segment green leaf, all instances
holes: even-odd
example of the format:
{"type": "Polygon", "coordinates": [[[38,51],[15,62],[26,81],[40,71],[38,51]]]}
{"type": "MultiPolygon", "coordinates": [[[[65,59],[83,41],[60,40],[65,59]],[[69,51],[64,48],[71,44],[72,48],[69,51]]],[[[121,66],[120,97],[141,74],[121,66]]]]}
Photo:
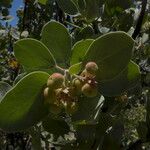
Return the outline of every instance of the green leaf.
{"type": "Polygon", "coordinates": [[[8,83],[4,82],[0,82],[0,103],[3,97],[6,93],[8,91],[12,88],[11,87],[8,83]]]}
{"type": "MultiPolygon", "coordinates": [[[[92,146],[94,150],[95,149],[98,149],[96,148],[102,149],[102,148],[104,145],[104,141],[108,134],[107,130],[108,131],[109,129],[109,134],[112,127],[115,122],[116,118],[115,120],[115,116],[112,117],[112,116],[106,113],[102,113],[102,111],[99,115],[99,119],[98,124],[96,124],[95,140],[92,146]]],[[[110,149],[109,147],[108,149],[110,149]]]]}
{"type": "Polygon", "coordinates": [[[58,136],[62,135],[63,137],[63,135],[68,133],[70,130],[70,128],[67,123],[63,120],[59,120],[52,118],[49,116],[48,117],[47,116],[45,120],[44,118],[43,124],[42,122],[44,128],[46,131],[55,135],[58,136]]]}
{"type": "Polygon", "coordinates": [[[94,40],[90,39],[85,39],[87,40],[83,40],[78,42],[73,46],[72,50],[72,54],[70,64],[72,65],[78,63],[82,61],[89,47],[94,40]]]}
{"type": "Polygon", "coordinates": [[[25,70],[29,71],[40,70],[44,70],[42,71],[49,70],[55,66],[55,61],[52,55],[49,51],[47,47],[41,42],[37,40],[29,38],[25,39],[24,39],[17,41],[14,45],[14,50],[15,56],[20,63],[24,66],[25,70]]]}
{"type": "Polygon", "coordinates": [[[90,26],[86,26],[88,27],[84,27],[79,33],[76,34],[78,35],[75,35],[75,39],[78,41],[84,39],[89,39],[93,37],[94,37],[94,31],[92,27],[90,26]]]}
{"type": "Polygon", "coordinates": [[[128,65],[121,73],[111,80],[110,80],[99,82],[99,92],[104,95],[107,96],[116,96],[121,94],[130,89],[135,87],[140,80],[140,72],[139,68],[134,62],[130,61],[130,63],[128,65]]]}
{"type": "Polygon", "coordinates": [[[102,101],[103,101],[103,97],[98,95],[98,96],[93,98],[89,98],[82,96],[78,97],[78,102],[79,100],[78,105],[79,105],[78,108],[77,112],[72,115],[72,120],[75,121],[83,120],[88,121],[95,121],[97,118],[99,110],[99,107],[102,101]]]}
{"type": "Polygon", "coordinates": [[[98,74],[97,72],[98,81],[102,81],[110,79],[112,79],[120,73],[128,64],[131,58],[132,50],[134,44],[134,40],[128,35],[124,32],[119,31],[117,32],[112,32],[104,35],[95,40],[91,45],[86,54],[86,56],[84,62],[86,63],[90,61],[94,61],[99,67],[98,74]]]}
{"type": "Polygon", "coordinates": [[[43,43],[47,46],[54,56],[55,58],[57,63],[62,64],[60,63],[68,62],[70,57],[71,49],[71,38],[69,33],[65,27],[65,26],[55,21],[50,21],[52,22],[48,22],[43,28],[42,33],[42,39],[41,39],[43,43]]]}
{"type": "Polygon", "coordinates": [[[47,0],[38,0],[38,2],[44,5],[46,4],[47,0]]]}
{"type": "Polygon", "coordinates": [[[123,13],[122,14],[118,16],[118,19],[116,25],[118,26],[117,29],[123,31],[128,32],[129,30],[133,25],[134,19],[132,15],[132,13],[125,12],[123,13]]]}
{"type": "Polygon", "coordinates": [[[114,116],[119,114],[120,112],[123,108],[124,106],[125,108],[126,103],[120,102],[114,99],[117,97],[105,97],[105,99],[101,108],[102,112],[106,113],[106,112],[114,116]]]}
{"type": "Polygon", "coordinates": [[[86,1],[84,0],[78,0],[78,4],[80,13],[83,14],[84,14],[86,7],[86,1]]]}
{"type": "Polygon", "coordinates": [[[116,13],[120,13],[124,10],[130,8],[130,7],[132,3],[132,1],[130,0],[122,0],[124,1],[120,0],[115,1],[117,0],[106,0],[105,3],[105,11],[106,11],[108,15],[112,16],[118,14],[116,13]]]}
{"type": "Polygon", "coordinates": [[[72,75],[77,74],[81,71],[82,65],[82,63],[78,63],[73,65],[69,68],[69,73],[72,75]]]}
{"type": "Polygon", "coordinates": [[[93,1],[89,0],[85,0],[86,2],[86,17],[88,21],[93,21],[97,16],[98,18],[99,12],[100,7],[99,9],[100,6],[98,5],[98,1],[96,0],[91,0],[93,1]]]}
{"type": "Polygon", "coordinates": [[[28,74],[24,72],[24,73],[19,74],[15,79],[13,83],[13,85],[14,85],[20,81],[23,77],[27,75],[28,74]]]}
{"type": "Polygon", "coordinates": [[[108,128],[112,126],[115,120],[115,117],[112,117],[110,114],[106,113],[100,113],[99,118],[98,128],[98,132],[97,133],[101,135],[103,135],[106,131],[108,128]]]}
{"type": "Polygon", "coordinates": [[[39,122],[40,120],[48,114],[48,109],[44,102],[43,93],[43,88],[49,76],[50,75],[44,72],[37,71],[29,74],[26,76],[13,87],[4,97],[0,104],[0,128],[7,131],[13,132],[27,129],[32,126],[39,122]]]}
{"type": "Polygon", "coordinates": [[[76,4],[72,1],[74,0],[57,0],[57,1],[59,5],[63,10],[65,13],[72,15],[74,15],[78,13],[78,10],[76,4]]]}
{"type": "Polygon", "coordinates": [[[123,120],[121,118],[119,119],[117,118],[113,124],[111,131],[110,130],[109,134],[115,141],[116,142],[117,142],[120,146],[122,142],[122,138],[125,131],[124,124],[123,120]]]}
{"type": "Polygon", "coordinates": [[[93,145],[96,138],[95,136],[96,134],[96,130],[97,124],[79,124],[78,126],[77,124],[76,133],[78,145],[78,148],[76,149],[82,149],[80,150],[84,149],[83,150],[89,149],[93,145]]]}

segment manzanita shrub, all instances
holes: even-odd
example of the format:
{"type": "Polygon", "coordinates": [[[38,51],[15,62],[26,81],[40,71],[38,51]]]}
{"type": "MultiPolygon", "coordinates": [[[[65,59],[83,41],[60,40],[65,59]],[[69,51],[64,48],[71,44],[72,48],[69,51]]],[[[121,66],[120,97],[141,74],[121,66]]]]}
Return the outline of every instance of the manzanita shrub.
{"type": "Polygon", "coordinates": [[[74,131],[76,139],[63,145],[62,149],[96,149],[99,147],[103,147],[105,149],[119,149],[121,141],[121,125],[118,116],[119,112],[123,109],[127,100],[127,92],[136,86],[140,79],[140,73],[139,68],[131,59],[132,51],[136,42],[126,33],[121,31],[111,32],[103,35],[95,39],[85,39],[72,44],[72,38],[65,26],[58,22],[54,21],[49,21],[43,28],[41,34],[41,40],[29,38],[18,40],[14,45],[14,53],[17,60],[23,67],[25,74],[21,79],[17,78],[12,88],[7,85],[8,92],[1,95],[0,112],[0,128],[8,132],[24,131],[29,129],[33,126],[40,122],[45,130],[55,135],[62,135],[66,134],[70,131],[74,131]],[[106,114],[104,106],[110,104],[112,108],[106,114]]]}

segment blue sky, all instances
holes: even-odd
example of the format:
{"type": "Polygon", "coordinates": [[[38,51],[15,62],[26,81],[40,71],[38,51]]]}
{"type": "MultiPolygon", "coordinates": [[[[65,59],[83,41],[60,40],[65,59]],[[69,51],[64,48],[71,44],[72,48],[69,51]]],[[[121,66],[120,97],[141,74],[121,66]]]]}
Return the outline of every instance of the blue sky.
{"type": "Polygon", "coordinates": [[[18,19],[16,15],[16,10],[21,6],[23,6],[23,0],[13,0],[12,6],[10,10],[10,15],[12,15],[14,17],[12,21],[8,23],[11,24],[12,26],[16,26],[18,20],[16,19],[18,19]]]}
{"type": "Polygon", "coordinates": [[[9,23],[13,26],[15,26],[17,22],[16,10],[21,6],[23,6],[23,0],[13,0],[12,7],[10,10],[10,15],[11,15],[15,18],[9,23]]]}

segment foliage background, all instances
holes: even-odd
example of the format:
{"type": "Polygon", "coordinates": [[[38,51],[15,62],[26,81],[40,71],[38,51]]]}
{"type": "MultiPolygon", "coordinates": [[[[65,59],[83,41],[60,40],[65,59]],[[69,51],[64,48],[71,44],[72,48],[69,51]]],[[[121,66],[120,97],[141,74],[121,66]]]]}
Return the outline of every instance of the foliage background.
{"type": "MultiPolygon", "coordinates": [[[[150,41],[149,37],[150,33],[150,1],[143,1],[147,3],[147,6],[142,20],[139,19],[141,14],[140,8],[142,7],[142,1],[134,0],[117,1],[113,0],[109,1],[98,1],[98,13],[93,11],[93,9],[89,9],[85,14],[88,13],[86,19],[80,15],[76,15],[76,11],[72,8],[71,10],[65,7],[61,7],[55,0],[41,1],[28,0],[24,1],[24,7],[16,9],[18,19],[16,27],[11,26],[12,17],[9,11],[12,6],[12,0],[2,0],[0,3],[0,51],[0,79],[12,85],[14,82],[17,76],[23,72],[22,68],[15,59],[13,51],[13,43],[22,38],[30,37],[40,39],[40,33],[44,24],[51,20],[55,20],[64,24],[68,29],[72,36],[74,43],[80,40],[88,38],[95,38],[111,31],[124,31],[133,36],[136,40],[137,45],[136,45],[133,53],[132,60],[140,66],[141,74],[141,82],[138,87],[128,93],[128,102],[124,109],[121,112],[120,119],[123,120],[124,128],[124,133],[121,139],[122,147],[126,149],[136,149],[138,148],[149,149],[149,131],[148,133],[146,141],[143,142],[140,132],[141,129],[137,130],[139,126],[139,122],[145,122],[147,113],[147,104],[149,99],[150,75],[150,41]],[[139,20],[142,23],[141,28],[138,28],[138,24],[139,20]],[[138,29],[137,32],[135,35],[134,29],[138,29]],[[74,16],[63,13],[66,12],[74,16]]],[[[37,125],[33,130],[23,133],[5,133],[1,130],[0,149],[29,149],[32,147],[38,148],[37,143],[43,143],[42,147],[48,148],[51,147],[59,148],[62,142],[66,142],[66,139],[75,137],[72,132],[64,138],[58,138],[53,137],[48,133],[42,129],[40,125],[37,125]]],[[[107,107],[103,107],[103,112],[107,109],[112,109],[107,107]]],[[[142,135],[144,131],[142,128],[142,135]]]]}

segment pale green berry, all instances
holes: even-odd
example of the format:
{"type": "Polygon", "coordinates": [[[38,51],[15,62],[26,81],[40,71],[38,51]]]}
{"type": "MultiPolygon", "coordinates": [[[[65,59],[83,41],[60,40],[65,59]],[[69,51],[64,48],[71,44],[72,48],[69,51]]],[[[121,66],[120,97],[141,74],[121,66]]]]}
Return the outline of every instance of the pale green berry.
{"type": "Polygon", "coordinates": [[[64,80],[64,76],[62,74],[58,73],[53,73],[49,78],[47,82],[47,86],[52,89],[56,89],[62,87],[64,80]]]}
{"type": "Polygon", "coordinates": [[[82,88],[82,92],[85,96],[90,97],[95,97],[96,96],[98,91],[97,92],[97,87],[93,86],[89,85],[91,84],[86,83],[82,88]]]}
{"type": "Polygon", "coordinates": [[[98,69],[98,65],[94,62],[88,62],[85,67],[86,71],[91,74],[95,75],[98,69]]]}

